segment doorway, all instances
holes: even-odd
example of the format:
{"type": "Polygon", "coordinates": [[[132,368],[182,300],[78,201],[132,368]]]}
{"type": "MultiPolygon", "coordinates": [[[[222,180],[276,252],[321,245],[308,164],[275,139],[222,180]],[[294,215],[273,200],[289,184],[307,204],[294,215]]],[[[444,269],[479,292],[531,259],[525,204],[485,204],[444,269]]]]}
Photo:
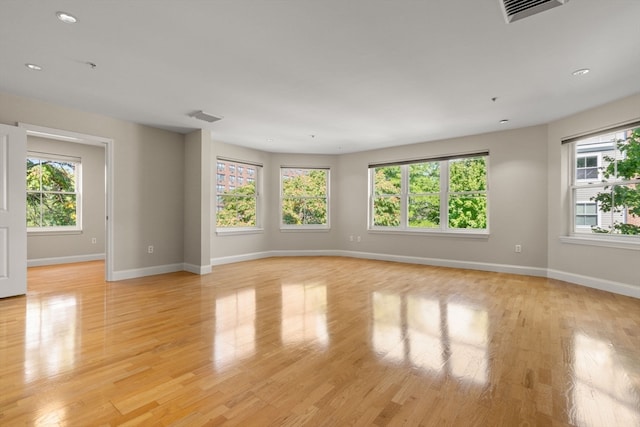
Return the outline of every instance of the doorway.
{"type": "MultiPolygon", "coordinates": [[[[68,143],[86,145],[104,149],[104,236],[99,236],[104,242],[105,281],[113,280],[113,180],[113,139],[63,130],[22,123],[17,126],[26,130],[27,137],[33,137],[42,138],[46,140],[61,141],[68,143]]],[[[97,236],[87,236],[92,242],[97,240],[97,236]]]]}

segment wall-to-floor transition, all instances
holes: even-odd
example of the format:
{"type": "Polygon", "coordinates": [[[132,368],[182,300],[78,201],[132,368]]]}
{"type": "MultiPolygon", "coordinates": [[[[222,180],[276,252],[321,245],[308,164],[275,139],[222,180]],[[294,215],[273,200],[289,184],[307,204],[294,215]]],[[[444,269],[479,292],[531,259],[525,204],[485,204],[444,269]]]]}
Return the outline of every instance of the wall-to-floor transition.
{"type": "Polygon", "coordinates": [[[216,142],[207,131],[200,130],[184,135],[12,95],[0,93],[0,123],[15,125],[20,122],[100,136],[114,140],[114,279],[121,279],[184,269],[201,274],[207,273],[212,265],[248,259],[284,255],[341,255],[440,265],[552,277],[640,298],[640,282],[633,266],[638,257],[640,246],[621,248],[574,244],[560,239],[568,234],[569,215],[567,198],[568,160],[560,139],[640,118],[640,95],[635,95],[549,124],[392,148],[331,156],[272,153],[216,142]],[[489,150],[489,236],[476,237],[371,232],[367,227],[368,183],[368,164],[378,162],[431,157],[489,150]],[[213,176],[217,156],[263,164],[261,184],[261,231],[247,234],[216,233],[213,176]],[[329,167],[331,171],[331,227],[328,231],[296,232],[279,230],[279,169],[281,165],[304,167],[329,167]],[[516,244],[523,246],[521,254],[513,251],[516,244]],[[154,244],[154,254],[148,254],[146,247],[154,244]],[[349,236],[361,236],[353,241],[349,236]]]}

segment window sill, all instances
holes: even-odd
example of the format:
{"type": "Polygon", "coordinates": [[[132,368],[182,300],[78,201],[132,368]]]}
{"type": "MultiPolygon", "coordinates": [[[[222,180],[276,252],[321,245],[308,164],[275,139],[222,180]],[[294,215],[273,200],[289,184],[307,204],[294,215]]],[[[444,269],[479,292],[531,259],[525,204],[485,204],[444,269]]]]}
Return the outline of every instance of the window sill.
{"type": "Polygon", "coordinates": [[[463,230],[459,231],[421,230],[404,230],[380,229],[370,228],[367,232],[375,234],[391,234],[400,235],[423,236],[446,237],[462,238],[481,239],[488,239],[490,235],[489,230],[475,231],[463,230]]]}
{"type": "Polygon", "coordinates": [[[611,236],[604,236],[598,237],[573,235],[571,236],[562,236],[559,238],[562,243],[592,246],[605,247],[620,249],[640,250],[640,239],[636,237],[630,237],[626,238],[621,236],[617,237],[611,236]]]}
{"type": "Polygon", "coordinates": [[[231,228],[227,229],[218,229],[214,232],[218,236],[244,235],[261,234],[264,232],[264,228],[231,228]]]}
{"type": "Polygon", "coordinates": [[[316,226],[318,227],[310,226],[298,226],[296,227],[280,227],[280,232],[286,232],[284,233],[293,232],[328,232],[330,231],[330,227],[326,226],[316,226]]]}
{"type": "Polygon", "coordinates": [[[82,234],[82,230],[80,229],[67,230],[61,229],[56,230],[56,229],[31,230],[29,230],[28,228],[27,232],[27,236],[44,236],[67,235],[78,235],[82,234]]]}

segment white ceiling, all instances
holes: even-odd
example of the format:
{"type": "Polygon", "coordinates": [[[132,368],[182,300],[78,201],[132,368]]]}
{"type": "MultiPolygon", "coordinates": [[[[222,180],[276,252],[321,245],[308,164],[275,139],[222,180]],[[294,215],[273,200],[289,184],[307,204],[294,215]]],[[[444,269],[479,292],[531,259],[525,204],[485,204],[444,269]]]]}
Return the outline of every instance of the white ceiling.
{"type": "Polygon", "coordinates": [[[211,129],[214,140],[275,152],[312,153],[346,153],[545,123],[640,91],[640,0],[571,0],[567,4],[511,24],[505,22],[499,0],[53,0],[0,0],[0,90],[135,122],[183,132],[198,128],[211,129]],[[197,109],[225,118],[211,125],[188,116],[197,109]],[[56,10],[74,14],[80,22],[66,25],[55,18],[56,10]],[[589,67],[590,74],[572,77],[572,70],[589,67]],[[43,71],[29,71],[24,63],[42,65],[43,71]],[[502,119],[510,119],[507,125],[497,123],[502,119]]]}

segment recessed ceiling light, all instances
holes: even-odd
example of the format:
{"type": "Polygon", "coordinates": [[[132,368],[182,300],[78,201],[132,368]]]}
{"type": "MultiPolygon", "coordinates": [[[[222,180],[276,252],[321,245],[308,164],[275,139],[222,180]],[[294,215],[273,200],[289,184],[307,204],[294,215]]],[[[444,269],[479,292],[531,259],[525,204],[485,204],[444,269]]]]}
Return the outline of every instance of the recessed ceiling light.
{"type": "Polygon", "coordinates": [[[61,22],[72,24],[77,22],[78,21],[76,17],[68,13],[61,11],[59,11],[55,13],[57,17],[61,22]]]}
{"type": "Polygon", "coordinates": [[[584,75],[590,72],[590,69],[586,68],[582,68],[584,69],[579,69],[574,71],[572,74],[574,76],[579,76],[584,75]]]}
{"type": "Polygon", "coordinates": [[[25,64],[25,65],[28,69],[36,71],[41,71],[42,69],[42,67],[36,64],[28,63],[25,64]]]}
{"type": "Polygon", "coordinates": [[[506,124],[510,121],[507,119],[503,119],[499,121],[499,124],[506,124]]]}

